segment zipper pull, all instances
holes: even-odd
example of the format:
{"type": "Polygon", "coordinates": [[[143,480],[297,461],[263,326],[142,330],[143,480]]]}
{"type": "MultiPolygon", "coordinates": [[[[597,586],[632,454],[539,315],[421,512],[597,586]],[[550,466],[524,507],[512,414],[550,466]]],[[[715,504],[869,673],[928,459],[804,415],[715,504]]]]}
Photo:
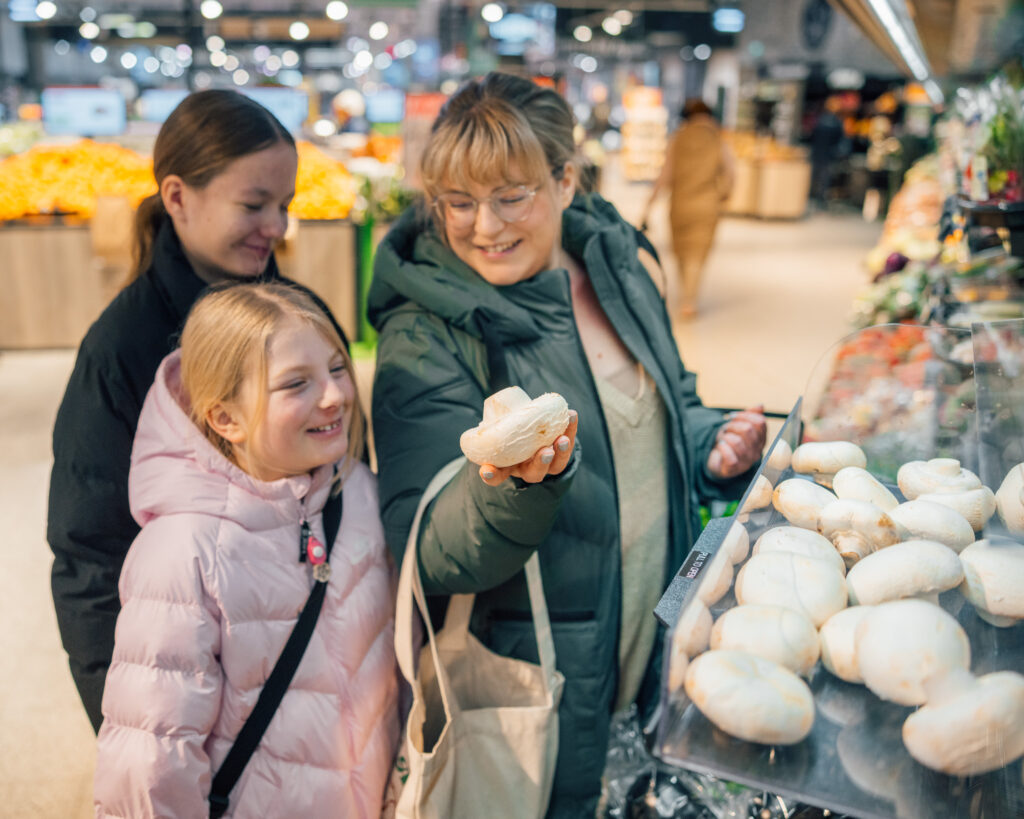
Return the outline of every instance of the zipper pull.
{"type": "Polygon", "coordinates": [[[308,544],[311,538],[311,531],[307,522],[304,519],[301,524],[300,532],[299,555],[299,562],[306,562],[307,558],[307,554],[308,544]]]}

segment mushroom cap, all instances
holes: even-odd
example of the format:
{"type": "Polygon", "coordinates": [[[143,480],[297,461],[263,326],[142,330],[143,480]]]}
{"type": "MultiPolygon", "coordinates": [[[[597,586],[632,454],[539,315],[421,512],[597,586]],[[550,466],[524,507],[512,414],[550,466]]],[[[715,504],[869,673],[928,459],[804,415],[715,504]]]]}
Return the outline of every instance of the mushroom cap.
{"type": "Polygon", "coordinates": [[[766,462],[767,467],[773,470],[779,474],[790,466],[792,457],[793,450],[789,444],[784,438],[777,439],[768,456],[766,462]]]}
{"type": "Polygon", "coordinates": [[[992,538],[977,541],[964,549],[959,555],[965,576],[960,590],[978,611],[1004,618],[1024,618],[1024,545],[1007,538],[992,538]]]}
{"type": "Polygon", "coordinates": [[[873,550],[901,542],[908,533],[903,527],[895,523],[888,514],[873,504],[865,501],[837,499],[821,510],[816,530],[835,544],[837,537],[854,534],[864,539],[873,550]]]}
{"type": "Polygon", "coordinates": [[[908,717],[903,726],[903,741],[910,755],[924,766],[954,776],[967,776],[995,770],[1009,764],[1024,754],[1024,675],[1009,671],[1001,671],[988,674],[957,687],[945,695],[931,696],[931,680],[927,686],[929,690],[928,702],[908,717]]]}
{"type": "Polygon", "coordinates": [[[906,529],[914,539],[930,540],[941,543],[957,553],[975,540],[974,530],[969,521],[954,509],[944,504],[919,498],[902,504],[888,512],[891,519],[906,529]]]}
{"type": "Polygon", "coordinates": [[[925,493],[918,496],[918,500],[938,503],[956,511],[968,521],[974,531],[981,531],[994,513],[996,508],[995,494],[986,486],[980,486],[972,489],[956,492],[925,493]]]}
{"type": "Polygon", "coordinates": [[[817,628],[833,614],[846,606],[847,594],[845,579],[831,562],[790,552],[763,552],[751,557],[737,575],[735,587],[736,598],[741,605],[753,604],[772,605],[791,609],[807,617],[817,628]]]}
{"type": "Polygon", "coordinates": [[[927,461],[921,460],[907,462],[900,467],[897,473],[897,483],[904,496],[910,501],[924,494],[942,492],[956,492],[976,488],[982,485],[977,475],[961,466],[959,460],[948,458],[935,458],[927,461]]]}
{"type": "Polygon", "coordinates": [[[546,393],[526,403],[522,400],[526,393],[519,387],[508,387],[485,400],[483,418],[478,426],[465,431],[460,438],[460,447],[469,460],[478,464],[489,463],[501,468],[521,463],[534,455],[540,448],[552,444],[567,428],[570,418],[568,406],[564,398],[556,393],[546,393]]]}
{"type": "Polygon", "coordinates": [[[759,474],[756,479],[740,510],[741,513],[746,513],[769,506],[772,502],[773,488],[772,484],[763,474],[759,474]]]}
{"type": "Polygon", "coordinates": [[[689,657],[681,644],[677,644],[674,640],[670,643],[670,650],[668,680],[669,691],[674,692],[678,691],[684,687],[686,674],[689,664],[689,657]]]}
{"type": "Polygon", "coordinates": [[[846,682],[855,683],[863,683],[857,664],[855,641],[856,630],[859,624],[870,610],[869,606],[852,606],[838,612],[829,618],[821,627],[819,632],[820,652],[822,663],[828,671],[846,682]]]}
{"type": "Polygon", "coordinates": [[[867,460],[862,449],[855,444],[845,441],[829,441],[803,443],[793,452],[791,466],[795,472],[813,474],[816,480],[831,487],[832,476],[845,467],[852,466],[866,468],[867,460]]]}
{"type": "Polygon", "coordinates": [[[1010,532],[1017,533],[1024,533],[1024,463],[1016,465],[1009,470],[996,493],[996,504],[1001,518],[1010,532]]]}
{"type": "Polygon", "coordinates": [[[850,605],[873,605],[896,599],[940,592],[953,588],[962,582],[964,575],[958,555],[941,543],[925,540],[911,540],[893,545],[865,557],[850,569],[846,576],[850,605]]]}
{"type": "Polygon", "coordinates": [[[729,549],[723,548],[725,541],[723,543],[707,565],[698,576],[699,580],[699,585],[697,589],[697,597],[708,607],[715,605],[728,591],[732,584],[733,576],[731,556],[729,549]]]}
{"type": "Polygon", "coordinates": [[[830,541],[820,534],[811,530],[793,526],[779,526],[767,530],[759,536],[753,547],[753,554],[765,552],[791,552],[824,560],[833,564],[842,574],[846,575],[846,565],[830,541]]]}
{"type": "Polygon", "coordinates": [[[708,648],[710,635],[712,630],[712,616],[706,605],[699,598],[694,597],[687,605],[680,616],[674,629],[672,639],[674,649],[677,643],[679,649],[691,657],[697,655],[708,648]]]}
{"type": "Polygon", "coordinates": [[[800,675],[807,675],[816,664],[819,654],[818,634],[812,622],[804,616],[788,608],[763,605],[740,605],[730,609],[718,618],[711,631],[710,645],[713,650],[723,649],[743,651],[765,658],[781,665],[800,675]]]}
{"type": "Polygon", "coordinates": [[[781,665],[745,652],[728,650],[713,650],[701,654],[691,662],[686,674],[685,687],[688,697],[711,722],[728,734],[750,742],[785,745],[800,742],[810,733],[814,718],[814,703],[810,689],[796,674],[781,665]]]}
{"type": "Polygon", "coordinates": [[[772,504],[792,525],[816,531],[818,517],[822,509],[836,499],[835,495],[825,488],[805,479],[791,478],[782,482],[774,489],[772,504]]]}
{"type": "Polygon", "coordinates": [[[850,466],[839,470],[835,475],[832,482],[832,488],[838,499],[866,501],[887,512],[897,507],[899,502],[893,494],[867,470],[856,466],[850,466]]]}
{"type": "Polygon", "coordinates": [[[873,606],[857,627],[855,634],[855,648],[859,673],[870,690],[883,699],[906,705],[919,705],[927,700],[923,684],[931,675],[957,668],[968,669],[970,664],[970,646],[964,630],[955,619],[941,608],[928,602],[912,599],[904,599],[873,606]]]}
{"type": "Polygon", "coordinates": [[[719,551],[724,550],[728,552],[730,560],[732,564],[737,564],[743,561],[748,555],[750,541],[749,534],[745,526],[738,521],[733,523],[722,542],[719,551]]]}

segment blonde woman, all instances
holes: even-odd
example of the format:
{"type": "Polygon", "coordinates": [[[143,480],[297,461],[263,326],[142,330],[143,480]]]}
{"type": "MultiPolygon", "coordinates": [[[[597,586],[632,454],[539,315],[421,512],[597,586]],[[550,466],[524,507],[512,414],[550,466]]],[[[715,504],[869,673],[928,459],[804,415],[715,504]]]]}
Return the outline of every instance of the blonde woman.
{"type": "Polygon", "coordinates": [[[233,816],[377,818],[399,735],[394,649],[392,577],[378,514],[375,478],[360,458],[365,429],[350,362],[340,335],[307,295],[280,284],[242,284],[212,291],[197,302],[185,325],[180,349],[162,362],[139,419],[129,481],[132,514],[142,527],[127,556],[120,582],[121,609],[103,701],[95,786],[96,816],[206,816],[211,784],[255,704],[316,582],[326,582],[323,606],[297,670],[263,738],[229,795],[233,816]],[[324,555],[323,509],[332,490],[341,492],[343,512],[333,547],[324,555]]]}
{"type": "Polygon", "coordinates": [[[479,422],[484,398],[505,385],[519,385],[532,396],[556,390],[579,415],[565,434],[523,463],[508,468],[469,464],[441,492],[424,522],[419,546],[420,569],[428,595],[476,592],[473,630],[493,651],[537,662],[537,653],[522,567],[533,552],[539,555],[559,668],[567,678],[560,709],[560,746],[549,816],[593,816],[600,791],[611,713],[635,702],[651,706],[659,680],[656,622],[651,612],[699,533],[698,498],[739,496],[764,444],[764,416],[752,411],[728,420],[700,404],[693,375],[683,367],[659,293],[639,261],[636,233],[603,198],[580,191],[571,110],[559,94],[505,73],[469,83],[449,100],[435,123],[422,160],[427,209],[404,214],[378,249],[368,311],[380,335],[372,404],[383,516],[388,544],[398,553],[404,546],[419,496],[437,470],[459,454],[459,435],[479,422]]]}

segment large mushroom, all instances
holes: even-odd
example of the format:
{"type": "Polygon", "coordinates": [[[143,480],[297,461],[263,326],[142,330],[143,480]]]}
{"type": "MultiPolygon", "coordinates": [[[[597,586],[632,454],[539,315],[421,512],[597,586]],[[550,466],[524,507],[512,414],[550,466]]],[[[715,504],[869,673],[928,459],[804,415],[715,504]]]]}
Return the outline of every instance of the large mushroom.
{"type": "Polygon", "coordinates": [[[689,664],[685,681],[686,693],[695,706],[714,724],[724,732],[750,742],[784,745],[799,743],[810,733],[814,718],[814,701],[809,687],[793,672],[778,664],[746,652],[727,650],[711,650],[700,655],[689,664]]]}
{"type": "Polygon", "coordinates": [[[733,523],[722,542],[718,550],[728,552],[730,562],[735,565],[743,561],[749,552],[750,544],[749,533],[743,524],[738,521],[733,523]]]}
{"type": "Polygon", "coordinates": [[[774,490],[772,501],[774,507],[792,525],[815,531],[820,513],[828,504],[836,500],[835,494],[811,481],[799,478],[790,478],[780,483],[774,490]]]}
{"type": "Polygon", "coordinates": [[[904,599],[884,603],[872,607],[857,627],[855,635],[855,650],[859,673],[870,690],[883,699],[905,705],[920,705],[926,701],[924,683],[930,676],[957,668],[968,669],[970,664],[970,646],[964,630],[954,618],[940,607],[922,600],[904,599]]]}
{"type": "Polygon", "coordinates": [[[512,386],[491,395],[484,402],[482,421],[478,426],[465,431],[460,438],[460,447],[469,460],[478,464],[488,463],[500,468],[512,466],[530,458],[540,449],[553,443],[568,427],[570,416],[568,406],[564,398],[556,393],[546,393],[533,400],[520,387],[512,386]]]}
{"type": "Polygon", "coordinates": [[[793,452],[791,466],[795,472],[813,475],[814,481],[831,488],[834,475],[845,467],[853,466],[865,469],[867,462],[866,456],[859,446],[850,442],[842,441],[831,441],[827,442],[811,442],[802,444],[793,452]]]}
{"type": "Polygon", "coordinates": [[[694,598],[687,605],[681,614],[676,624],[673,634],[673,642],[678,641],[680,649],[690,657],[697,655],[708,648],[713,621],[710,611],[699,598],[694,598]]]}
{"type": "Polygon", "coordinates": [[[775,443],[768,456],[766,462],[766,466],[775,472],[775,477],[790,466],[792,457],[793,450],[786,440],[779,438],[775,443]]]}
{"type": "Polygon", "coordinates": [[[946,492],[926,493],[918,496],[917,500],[938,503],[956,511],[968,521],[974,531],[981,531],[996,509],[996,498],[991,489],[984,485],[970,489],[954,492],[946,492]]]}
{"type": "Polygon", "coordinates": [[[824,560],[833,564],[842,574],[846,575],[846,564],[828,539],[821,535],[808,529],[792,526],[779,526],[767,530],[759,536],[753,547],[753,555],[765,552],[791,552],[824,560]]]}
{"type": "Polygon", "coordinates": [[[1011,626],[1024,617],[1024,545],[1008,538],[991,538],[973,543],[959,554],[965,576],[960,590],[973,606],[978,616],[990,623],[999,627],[1011,626]]]}
{"type": "Polygon", "coordinates": [[[975,540],[974,528],[960,513],[946,505],[927,500],[918,499],[903,503],[888,512],[891,519],[906,529],[913,538],[939,542],[958,553],[975,540]]]}
{"type": "Polygon", "coordinates": [[[839,678],[849,683],[864,683],[857,664],[855,639],[857,627],[870,610],[869,606],[851,606],[832,615],[820,628],[819,635],[821,660],[826,669],[839,678]]]}
{"type": "Polygon", "coordinates": [[[844,577],[830,562],[789,552],[762,552],[750,558],[736,576],[735,594],[739,604],[758,604],[780,606],[791,609],[807,617],[817,628],[833,614],[846,606],[847,590],[844,577]]]}
{"type": "Polygon", "coordinates": [[[699,576],[700,583],[697,589],[697,596],[707,607],[715,605],[728,591],[733,581],[732,556],[724,541],[710,561],[702,570],[699,576]]]}
{"type": "Polygon", "coordinates": [[[897,483],[905,498],[912,500],[924,494],[959,492],[976,488],[982,485],[980,478],[974,473],[962,467],[958,460],[950,458],[935,458],[927,461],[921,460],[907,462],[900,467],[897,473],[897,483]]]}
{"type": "Polygon", "coordinates": [[[893,494],[867,470],[856,466],[851,466],[838,470],[833,479],[832,488],[838,499],[867,501],[873,504],[884,511],[888,512],[897,507],[899,502],[893,494]]]}
{"type": "Polygon", "coordinates": [[[835,500],[821,510],[816,530],[830,540],[849,567],[875,550],[903,541],[909,533],[901,526],[897,524],[883,511],[872,503],[855,500],[835,500]]]}
{"type": "Polygon", "coordinates": [[[751,512],[770,506],[772,502],[773,488],[772,484],[763,474],[759,474],[738,512],[740,520],[746,520],[751,512]]]}
{"type": "Polygon", "coordinates": [[[924,682],[928,702],[906,719],[902,731],[904,743],[911,756],[924,766],[954,776],[969,776],[999,769],[1024,755],[1024,675],[1010,671],[999,671],[975,679],[966,670],[956,669],[944,675],[938,675],[924,682]]]}
{"type": "Polygon", "coordinates": [[[1013,466],[1004,478],[996,494],[996,502],[1000,517],[1010,532],[1015,533],[1024,533],[1024,463],[1013,466]]]}
{"type": "Polygon", "coordinates": [[[819,657],[818,635],[813,624],[804,616],[788,608],[763,605],[740,605],[730,609],[718,618],[711,630],[710,645],[712,650],[724,649],[745,651],[775,662],[800,675],[808,675],[819,657]]]}
{"type": "Polygon", "coordinates": [[[902,598],[934,595],[957,586],[962,582],[964,574],[957,554],[941,543],[924,540],[911,540],[896,544],[865,557],[850,569],[847,575],[848,592],[851,605],[872,605],[902,598]]]}

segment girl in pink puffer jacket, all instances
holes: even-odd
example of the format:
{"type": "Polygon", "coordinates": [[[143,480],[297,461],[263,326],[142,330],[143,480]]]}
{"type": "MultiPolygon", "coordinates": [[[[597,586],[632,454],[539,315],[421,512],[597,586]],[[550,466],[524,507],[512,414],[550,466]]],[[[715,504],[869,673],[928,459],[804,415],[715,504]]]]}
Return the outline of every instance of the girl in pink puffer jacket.
{"type": "Polygon", "coordinates": [[[322,510],[330,492],[340,484],[344,512],[330,560],[331,571],[322,610],[298,669],[259,745],[230,795],[230,817],[377,817],[399,736],[393,633],[393,580],[379,518],[375,477],[359,459],[365,425],[347,353],[332,325],[305,295],[282,285],[244,284],[213,291],[195,304],[183,331],[181,349],[164,359],[142,411],[132,455],[129,489],[132,514],[142,527],[123,566],[113,660],[105,684],[94,796],[97,816],[144,817],[207,817],[210,783],[253,707],[315,583],[310,562],[298,559],[308,531],[323,541],[322,510]]]}

